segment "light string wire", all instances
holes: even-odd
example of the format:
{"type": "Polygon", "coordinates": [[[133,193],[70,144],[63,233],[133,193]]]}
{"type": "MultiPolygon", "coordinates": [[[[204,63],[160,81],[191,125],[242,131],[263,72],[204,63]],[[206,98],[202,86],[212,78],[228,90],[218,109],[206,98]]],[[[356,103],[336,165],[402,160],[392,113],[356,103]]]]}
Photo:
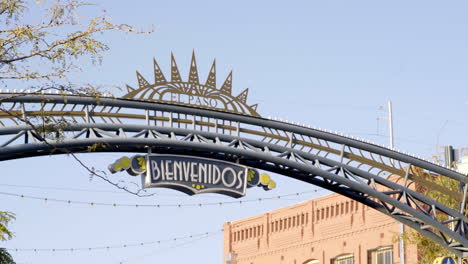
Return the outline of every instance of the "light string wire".
{"type": "MultiPolygon", "coordinates": [[[[16,197],[29,199],[34,200],[40,200],[46,202],[66,203],[70,205],[74,204],[79,205],[102,206],[119,207],[149,208],[173,207],[177,208],[188,207],[192,207],[213,206],[220,205],[218,206],[233,204],[241,204],[246,203],[259,202],[271,200],[279,200],[290,197],[296,197],[307,194],[314,193],[325,189],[314,189],[309,191],[293,193],[262,198],[250,199],[234,201],[219,201],[215,202],[193,203],[178,203],[158,204],[139,204],[117,203],[109,203],[99,202],[85,201],[71,200],[51,198],[35,196],[6,192],[0,192],[0,195],[16,197]]],[[[295,198],[290,200],[296,200],[295,198]]]]}
{"type": "Polygon", "coordinates": [[[145,259],[163,251],[169,250],[182,247],[187,245],[192,244],[204,239],[210,238],[220,233],[218,232],[216,233],[214,232],[210,234],[206,234],[206,236],[199,237],[191,239],[192,240],[185,241],[175,245],[170,246],[166,248],[159,248],[143,255],[133,257],[125,259],[120,261],[119,264],[130,263],[141,262],[141,260],[145,259]]]}
{"type": "MultiPolygon", "coordinates": [[[[28,185],[8,184],[4,183],[0,183],[0,186],[10,187],[17,188],[22,188],[37,189],[44,190],[65,191],[79,192],[98,193],[103,193],[122,194],[127,195],[127,193],[115,190],[114,191],[110,190],[88,189],[74,188],[64,187],[46,186],[28,185]]],[[[181,195],[175,194],[162,194],[158,193],[153,196],[162,197],[186,197],[186,195],[180,194],[181,195]]],[[[216,197],[204,197],[207,198],[218,198],[216,197]]]]}
{"type": "Polygon", "coordinates": [[[197,240],[206,238],[224,231],[221,229],[216,231],[199,233],[186,236],[177,237],[166,239],[154,241],[134,243],[130,243],[117,245],[97,246],[93,247],[87,247],[65,248],[5,248],[11,252],[69,252],[90,251],[107,250],[118,249],[122,249],[134,247],[139,247],[152,245],[156,245],[165,243],[176,242],[185,240],[190,239],[195,239],[197,240]]]}

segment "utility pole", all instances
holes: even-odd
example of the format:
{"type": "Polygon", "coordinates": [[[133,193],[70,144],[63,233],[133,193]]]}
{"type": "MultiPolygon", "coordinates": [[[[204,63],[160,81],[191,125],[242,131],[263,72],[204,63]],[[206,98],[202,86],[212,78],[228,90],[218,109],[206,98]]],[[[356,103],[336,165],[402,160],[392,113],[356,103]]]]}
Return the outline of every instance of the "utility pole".
{"type": "MultiPolygon", "coordinates": [[[[390,149],[394,150],[394,145],[393,124],[393,116],[392,105],[391,101],[388,101],[388,111],[389,131],[389,143],[390,149]]],[[[399,223],[399,231],[400,235],[399,242],[399,252],[400,264],[405,264],[405,251],[403,237],[404,229],[404,225],[401,223],[399,223]]]]}

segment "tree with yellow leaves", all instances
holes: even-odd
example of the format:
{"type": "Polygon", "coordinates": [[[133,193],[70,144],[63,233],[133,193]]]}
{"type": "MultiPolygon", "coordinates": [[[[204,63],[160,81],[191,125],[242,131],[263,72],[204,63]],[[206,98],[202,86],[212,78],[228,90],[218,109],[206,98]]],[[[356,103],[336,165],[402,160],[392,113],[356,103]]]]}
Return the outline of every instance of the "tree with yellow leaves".
{"type": "MultiPolygon", "coordinates": [[[[108,45],[98,38],[100,34],[111,31],[118,31],[128,33],[151,33],[151,31],[145,32],[137,32],[133,27],[126,24],[115,24],[105,15],[105,11],[101,11],[95,16],[86,17],[79,14],[82,9],[96,7],[94,4],[77,0],[35,0],[0,0],[0,80],[5,84],[15,80],[25,81],[28,86],[37,86],[40,82],[44,83],[41,89],[62,89],[78,91],[84,90],[89,94],[94,92],[79,87],[70,82],[68,76],[81,70],[80,59],[89,58],[95,63],[101,62],[103,52],[109,49],[108,45]],[[56,85],[57,82],[65,82],[61,85],[56,85]]],[[[14,214],[6,212],[0,212],[0,241],[12,239],[12,232],[6,228],[8,224],[14,218],[14,214]]],[[[0,248],[0,264],[7,263],[14,263],[10,254],[4,249],[0,248]]],[[[23,120],[19,116],[18,119],[35,128],[30,120],[23,120]]],[[[47,117],[43,117],[43,123],[47,124],[47,117]]],[[[0,107],[0,111],[9,111],[5,109],[0,107]]]]}

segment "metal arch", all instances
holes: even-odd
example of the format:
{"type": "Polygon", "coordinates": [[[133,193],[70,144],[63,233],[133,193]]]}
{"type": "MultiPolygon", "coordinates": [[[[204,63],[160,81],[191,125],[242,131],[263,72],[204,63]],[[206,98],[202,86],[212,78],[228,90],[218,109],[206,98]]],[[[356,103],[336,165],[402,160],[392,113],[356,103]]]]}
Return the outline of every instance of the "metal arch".
{"type": "MultiPolygon", "coordinates": [[[[310,136],[333,142],[347,146],[364,150],[393,159],[398,160],[418,166],[463,182],[468,184],[468,179],[463,175],[451,170],[424,160],[383,147],[322,130],[312,129],[291,124],[262,118],[204,109],[178,105],[130,100],[110,98],[101,98],[77,96],[57,95],[32,95],[0,94],[0,102],[48,104],[70,104],[95,106],[105,106],[121,108],[129,108],[142,110],[171,112],[232,121],[247,124],[259,126],[271,129],[278,129],[282,131],[286,131],[293,134],[310,136]]],[[[139,119],[145,119],[136,115],[132,118],[139,119]]],[[[95,112],[93,114],[99,117],[99,113],[95,112]]],[[[84,116],[84,112],[80,111],[81,115],[84,116]]],[[[61,111],[56,111],[58,115],[61,111]]],[[[18,115],[23,114],[18,111],[18,115]]],[[[53,114],[48,111],[47,114],[53,114]]]]}
{"type": "MultiPolygon", "coordinates": [[[[50,155],[72,152],[86,151],[86,147],[99,143],[97,151],[140,152],[146,152],[148,146],[152,146],[153,151],[163,153],[174,153],[181,152],[198,156],[207,156],[220,159],[234,159],[244,164],[262,169],[269,170],[320,186],[345,195],[387,214],[401,222],[412,227],[457,253],[464,252],[467,246],[463,236],[467,220],[465,216],[457,216],[457,212],[442,205],[433,205],[437,211],[453,216],[459,227],[458,233],[451,231],[447,224],[437,222],[432,216],[433,211],[419,212],[418,208],[432,204],[431,200],[416,192],[407,188],[399,189],[397,184],[362,171],[345,166],[341,166],[336,162],[309,154],[292,151],[285,155],[288,148],[267,144],[253,140],[244,140],[234,136],[218,135],[210,133],[194,133],[190,130],[149,127],[125,126],[105,126],[96,124],[95,127],[77,125],[69,127],[70,130],[81,131],[85,129],[95,131],[84,138],[71,139],[60,142],[55,142],[51,145],[40,142],[26,144],[20,147],[5,147],[0,150],[0,160],[41,155],[50,155]],[[139,132],[139,137],[102,137],[102,131],[118,131],[139,132]],[[414,206],[390,195],[396,192],[403,193],[419,202],[419,206],[414,206]],[[373,180],[394,190],[386,193],[377,190],[371,186],[373,180]],[[346,170],[348,174],[339,175],[340,169],[346,170]],[[439,233],[431,231],[430,227],[435,228],[439,233]],[[349,176],[359,177],[361,181],[352,178],[349,176]],[[377,203],[371,197],[378,199],[377,203]],[[153,137],[149,136],[152,132],[153,137]]],[[[23,126],[7,132],[12,133],[22,131],[27,127],[23,126]]]]}
{"type": "Polygon", "coordinates": [[[456,180],[464,187],[468,186],[466,177],[453,171],[419,159],[375,145],[330,133],[275,121],[233,114],[174,105],[150,103],[117,99],[69,96],[37,95],[18,96],[3,100],[1,95],[2,106],[10,107],[7,114],[0,117],[0,160],[83,151],[98,142],[97,151],[146,152],[148,146],[161,153],[176,153],[183,149],[185,154],[190,150],[192,155],[224,159],[234,158],[243,164],[279,173],[335,191],[376,209],[417,230],[460,256],[468,256],[468,241],[466,234],[468,220],[463,214],[406,187],[408,180],[417,181],[410,170],[412,166],[456,180]],[[25,117],[39,116],[38,112],[56,118],[75,120],[62,127],[65,134],[48,144],[40,141],[41,137],[27,125],[19,125],[18,115],[25,117]],[[380,176],[382,172],[398,174],[405,180],[403,186],[380,176]],[[126,118],[139,124],[112,124],[103,118],[126,118]],[[107,115],[101,115],[106,107],[120,109],[107,115]],[[436,218],[441,214],[449,216],[449,220],[441,221],[436,218]],[[32,111],[33,106],[40,104],[40,110],[32,111]],[[162,111],[161,115],[152,114],[148,111],[162,111]],[[123,108],[131,109],[124,113],[118,111],[123,108]],[[187,116],[174,118],[173,113],[187,116]],[[143,115],[136,113],[137,109],[145,111],[143,115]],[[56,111],[57,104],[61,104],[62,110],[56,111]],[[96,118],[102,118],[103,122],[95,123],[96,118]],[[63,108],[73,105],[71,111],[63,108]],[[13,119],[13,125],[4,124],[13,119]],[[73,111],[78,104],[80,111],[73,111]],[[20,104],[21,108],[17,110],[15,104],[20,104]],[[405,163],[408,169],[404,171],[405,163]]]}

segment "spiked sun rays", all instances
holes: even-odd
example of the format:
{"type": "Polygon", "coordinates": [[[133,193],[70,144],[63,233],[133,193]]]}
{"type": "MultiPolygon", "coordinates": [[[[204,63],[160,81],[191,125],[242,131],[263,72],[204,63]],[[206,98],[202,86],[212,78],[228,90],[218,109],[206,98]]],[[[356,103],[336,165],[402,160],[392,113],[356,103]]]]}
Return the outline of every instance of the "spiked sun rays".
{"type": "Polygon", "coordinates": [[[138,71],[136,72],[138,84],[138,88],[134,88],[128,85],[126,86],[128,92],[123,98],[160,102],[167,102],[204,108],[221,110],[243,114],[256,116],[260,115],[256,112],[257,104],[249,106],[247,103],[248,89],[246,89],[236,96],[232,96],[232,70],[222,85],[218,90],[216,86],[216,66],[214,60],[206,81],[204,84],[200,83],[194,51],[192,55],[189,74],[187,81],[183,81],[173,55],[171,52],[171,81],[167,80],[155,59],[153,59],[154,71],[154,84],[150,84],[138,71]]]}

